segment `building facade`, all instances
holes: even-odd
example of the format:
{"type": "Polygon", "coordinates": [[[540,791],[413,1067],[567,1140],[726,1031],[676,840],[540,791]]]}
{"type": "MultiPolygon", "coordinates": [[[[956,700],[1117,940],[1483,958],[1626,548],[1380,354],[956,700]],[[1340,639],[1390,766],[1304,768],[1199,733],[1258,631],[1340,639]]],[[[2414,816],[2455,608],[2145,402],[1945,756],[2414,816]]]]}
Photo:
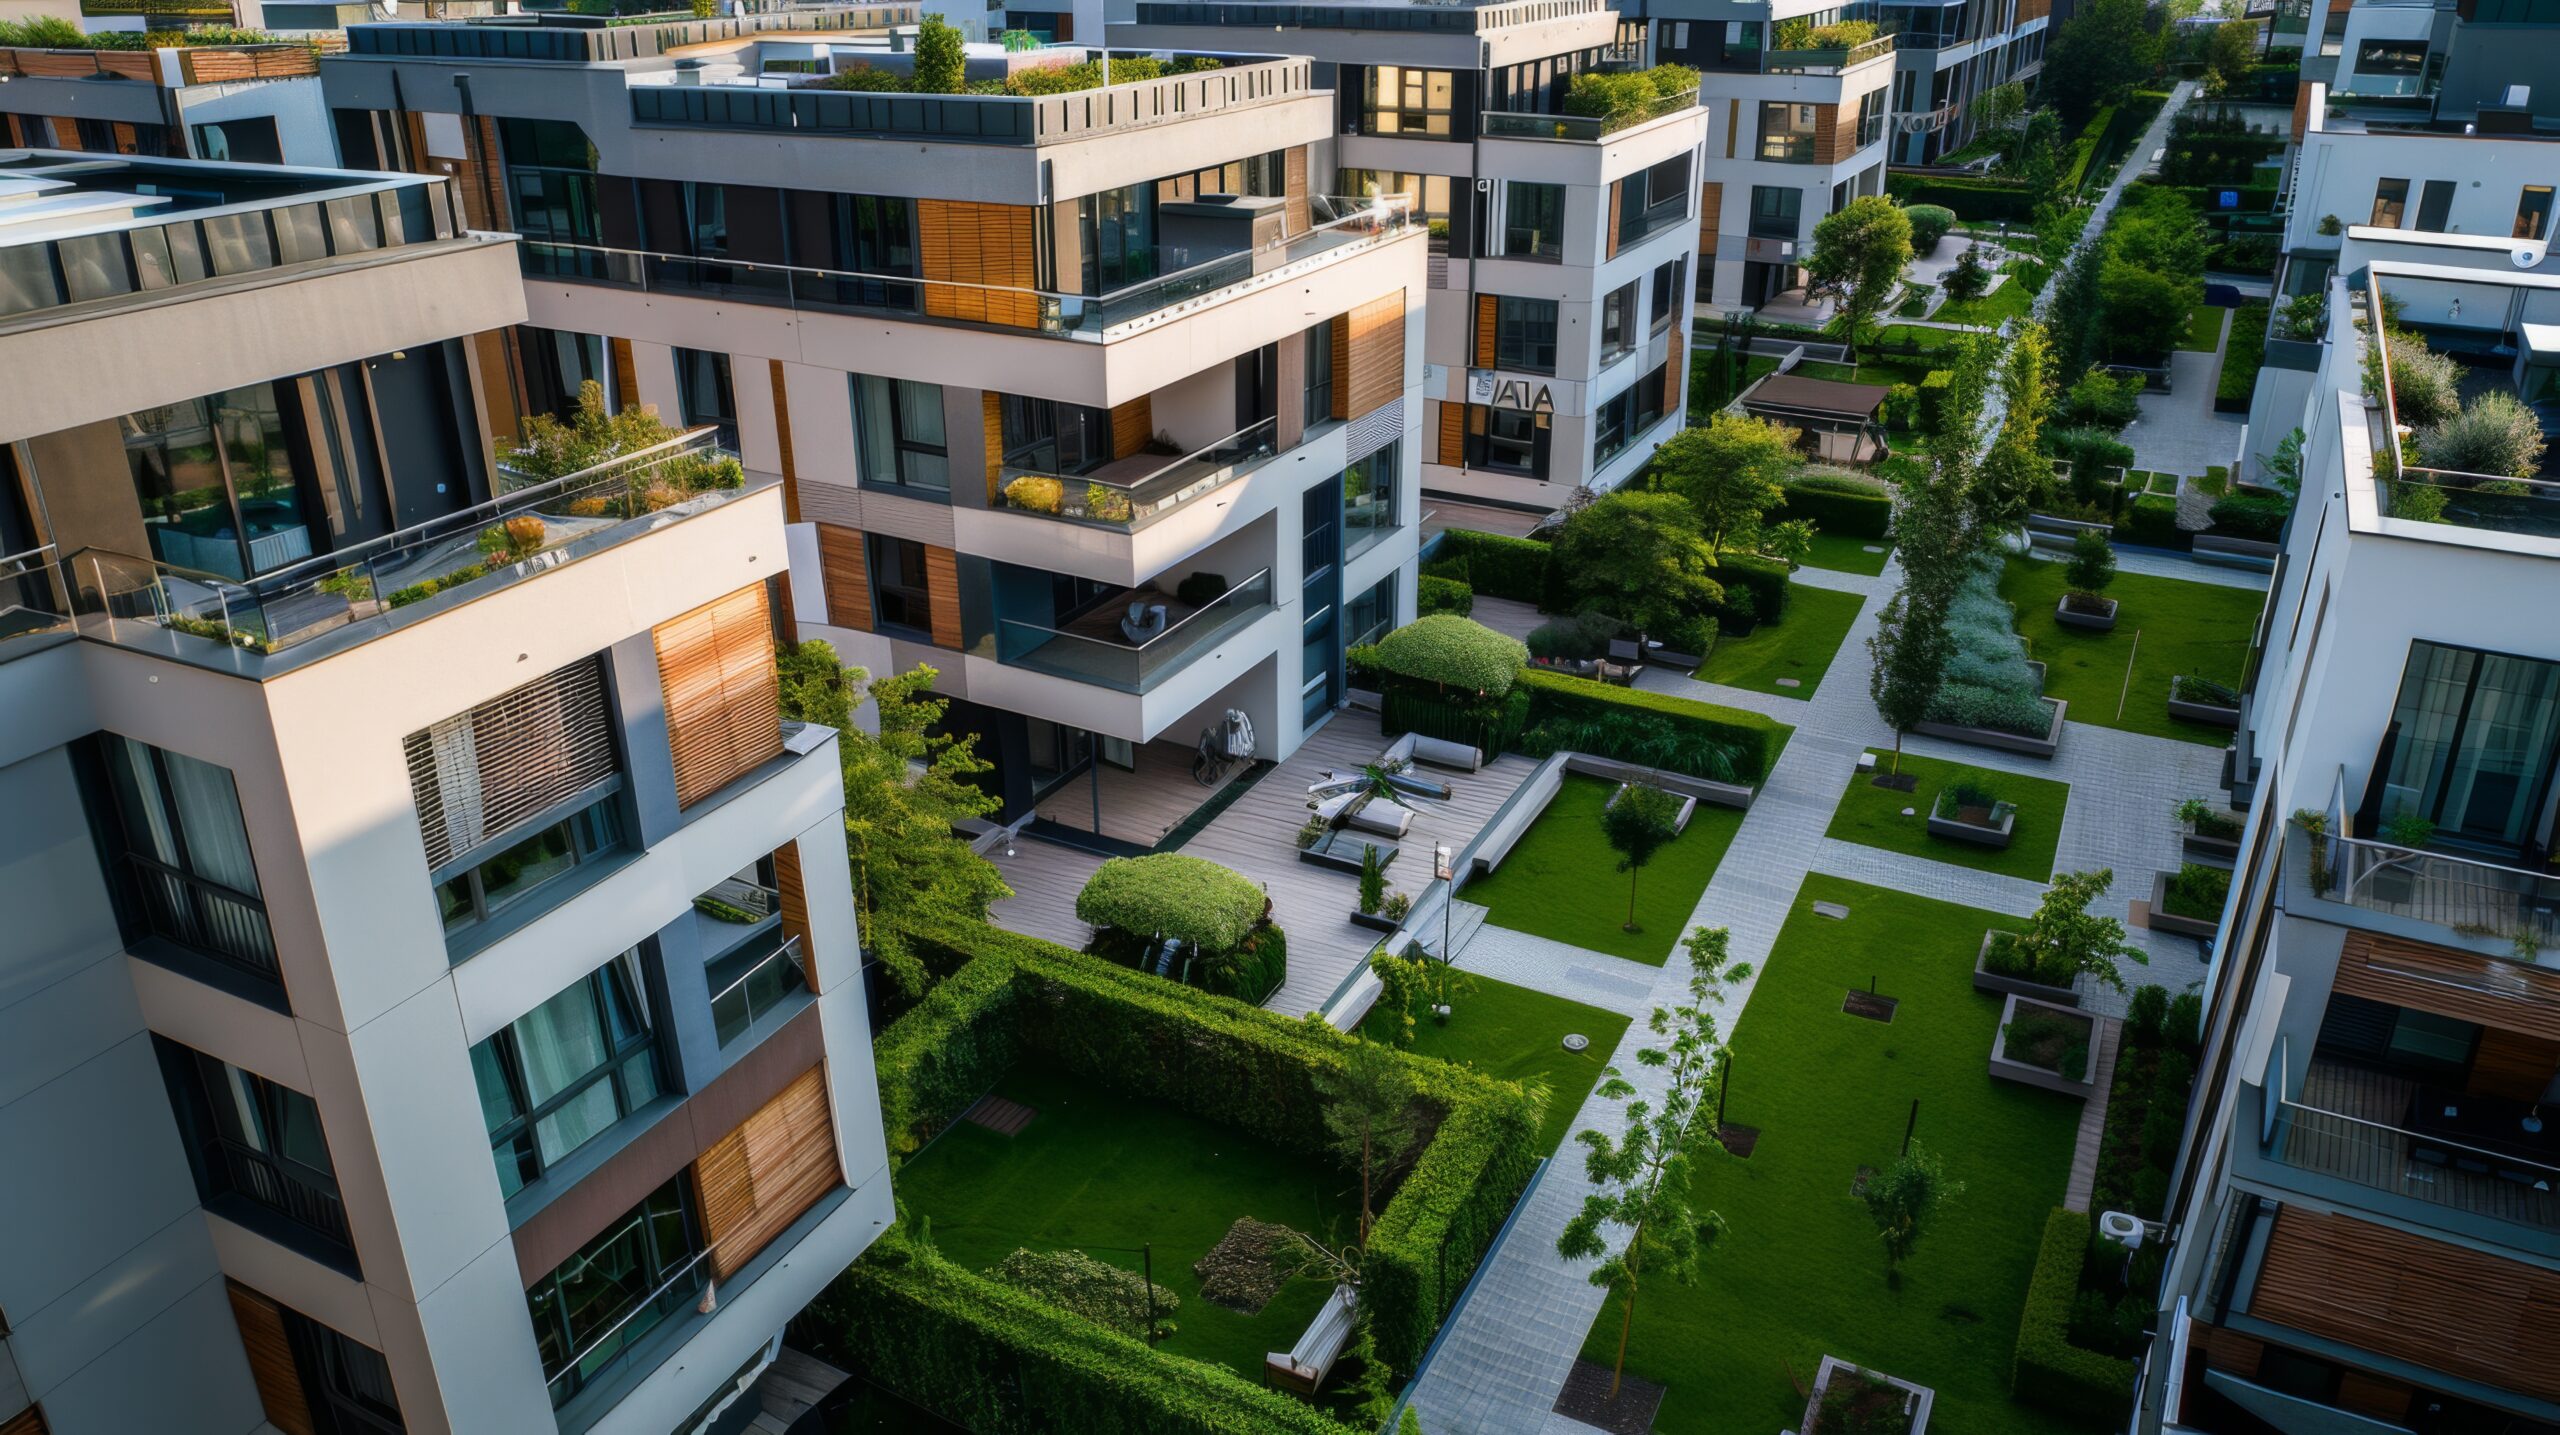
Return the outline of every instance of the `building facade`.
{"type": "Polygon", "coordinates": [[[1929,164],[1969,143],[1980,131],[1970,106],[1981,94],[2004,83],[2031,81],[2040,71],[2056,18],[2051,0],[1960,0],[1960,4],[1883,2],[1875,8],[1880,27],[1897,42],[1892,107],[1896,118],[1892,160],[1898,164],[1929,164]]]}
{"type": "Polygon", "coordinates": [[[0,444],[0,878],[14,916],[0,966],[0,1150],[20,1179],[0,1199],[25,1238],[0,1247],[0,1426],[10,1431],[692,1431],[727,1407],[772,1357],[783,1325],[892,1218],[832,733],[780,718],[771,593],[789,552],[777,476],[726,462],[707,426],[563,475],[492,458],[484,353],[526,317],[513,237],[472,230],[450,179],[30,150],[0,161],[0,444]]]}
{"type": "Polygon", "coordinates": [[[336,164],[336,145],[321,97],[316,53],[304,44],[179,44],[141,50],[0,48],[0,145],[105,154],[324,167],[336,164]]]}

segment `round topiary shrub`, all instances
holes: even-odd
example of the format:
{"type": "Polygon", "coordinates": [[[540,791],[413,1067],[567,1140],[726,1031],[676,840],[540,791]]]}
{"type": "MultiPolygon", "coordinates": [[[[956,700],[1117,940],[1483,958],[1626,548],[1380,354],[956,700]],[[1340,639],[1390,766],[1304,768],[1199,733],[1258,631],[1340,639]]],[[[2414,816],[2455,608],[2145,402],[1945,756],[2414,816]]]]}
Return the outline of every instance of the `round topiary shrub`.
{"type": "Polygon", "coordinates": [[[1386,672],[1411,681],[1496,698],[1507,693],[1529,653],[1523,643],[1465,617],[1444,613],[1424,617],[1389,634],[1377,647],[1377,662],[1386,672]]]}
{"type": "Polygon", "coordinates": [[[1911,244],[1915,257],[1929,256],[1940,241],[1954,226],[1958,218],[1951,209],[1939,205],[1922,204],[1906,206],[1904,212],[1911,228],[1911,244]]]}
{"type": "Polygon", "coordinates": [[[1269,899],[1252,880],[1217,863],[1178,853],[1161,853],[1142,857],[1108,859],[1091,877],[1078,896],[1075,909],[1078,918],[1094,926],[1116,928],[1129,934],[1171,936],[1201,951],[1222,952],[1238,948],[1263,919],[1269,899]]]}

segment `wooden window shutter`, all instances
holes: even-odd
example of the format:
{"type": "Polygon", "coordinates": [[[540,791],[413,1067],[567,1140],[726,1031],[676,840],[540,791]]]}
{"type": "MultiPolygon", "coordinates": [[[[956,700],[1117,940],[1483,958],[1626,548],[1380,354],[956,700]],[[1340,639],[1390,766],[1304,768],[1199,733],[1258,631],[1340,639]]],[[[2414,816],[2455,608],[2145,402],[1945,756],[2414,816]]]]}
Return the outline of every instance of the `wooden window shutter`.
{"type": "Polygon", "coordinates": [[[1476,307],[1475,366],[1481,368],[1496,367],[1498,308],[1498,297],[1490,294],[1478,294],[1476,307]]]}
{"type": "Polygon", "coordinates": [[[1284,221],[1288,235],[1306,233],[1311,227],[1310,213],[1308,147],[1301,145],[1288,148],[1284,153],[1284,221]]]}
{"type": "Polygon", "coordinates": [[[1667,350],[1662,401],[1666,413],[1674,411],[1678,402],[1683,374],[1683,356],[1682,339],[1675,324],[1667,339],[1667,350]]]}
{"type": "Polygon", "coordinates": [[[1018,327],[1037,327],[1039,306],[1033,293],[1036,271],[1034,210],[1029,206],[923,199],[916,202],[920,267],[924,279],[953,281],[925,285],[927,314],[1018,327]]]}
{"type": "Polygon", "coordinates": [[[1841,133],[1844,111],[1850,116],[1848,123],[1854,128],[1854,107],[1845,105],[1825,104],[1815,106],[1814,153],[1815,163],[1821,165],[1834,164],[1846,156],[1841,133]]]}
{"type": "Polygon", "coordinates": [[[952,549],[922,544],[924,551],[932,639],[935,646],[956,650],[962,646],[962,639],[955,553],[952,549]]]}
{"type": "Polygon", "coordinates": [[[438,868],[615,774],[618,769],[600,659],[586,658],[529,682],[465,712],[406,735],[404,748],[418,820],[430,868],[438,868]]]}
{"type": "Polygon", "coordinates": [[[820,560],[820,572],[825,591],[828,624],[863,632],[872,631],[872,602],[863,532],[823,521],[815,524],[820,560]]]}
{"type": "Polygon", "coordinates": [[[1736,158],[1737,150],[1738,132],[1740,123],[1740,98],[1735,98],[1728,101],[1728,121],[1725,127],[1726,143],[1725,157],[1730,160],[1736,158]]]}
{"type": "Polygon", "coordinates": [[[639,405],[641,401],[632,342],[625,338],[616,337],[609,340],[614,389],[610,405],[616,412],[639,405]]]}
{"type": "Polygon", "coordinates": [[[787,938],[796,938],[800,943],[800,964],[803,976],[812,991],[818,990],[816,963],[810,939],[805,883],[796,840],[775,849],[772,857],[782,930],[787,938]]]}
{"type": "Polygon", "coordinates": [[[1335,315],[1328,323],[1329,332],[1330,418],[1341,419],[1349,418],[1350,315],[1335,315]]]}
{"type": "Polygon", "coordinates": [[[1109,414],[1114,458],[1126,458],[1141,452],[1153,435],[1151,396],[1142,395],[1137,398],[1113,407],[1109,414]]]}
{"type": "Polygon", "coordinates": [[[782,752],[779,700],[769,607],[765,588],[758,583],[660,624],[653,630],[680,809],[691,805],[782,752]]]}
{"type": "Polygon", "coordinates": [[[801,522],[792,431],[783,362],[779,359],[769,360],[770,385],[773,401],[786,522],[801,522]]]}
{"type": "Polygon", "coordinates": [[[1402,289],[1354,308],[1347,316],[1348,343],[1337,347],[1336,368],[1345,378],[1336,388],[1336,401],[1343,417],[1355,420],[1401,397],[1404,381],[1405,313],[1402,289]]]}
{"type": "Polygon", "coordinates": [[[32,1405],[20,1413],[0,1422],[0,1435],[50,1435],[49,1429],[38,1406],[32,1405]]]}
{"type": "Polygon", "coordinates": [[[729,1279],[812,1205],[842,1183],[824,1080],[824,1066],[810,1068],[701,1155],[693,1167],[699,1205],[712,1250],[711,1263],[715,1277],[729,1279]]]}
{"type": "Polygon", "coordinates": [[[1435,401],[1438,421],[1438,463],[1449,466],[1461,466],[1464,461],[1464,437],[1465,405],[1459,403],[1435,401]]]}
{"type": "Polygon", "coordinates": [[[1622,179],[1611,184],[1609,192],[1608,226],[1606,240],[1606,255],[1612,259],[1620,252],[1622,212],[1626,181],[1622,179]]]}
{"type": "Polygon", "coordinates": [[[238,1282],[228,1282],[228,1296],[267,1420],[286,1435],[317,1435],[279,1305],[238,1282]]]}
{"type": "Polygon", "coordinates": [[[487,429],[492,438],[512,441],[521,430],[521,410],[518,403],[516,375],[520,374],[514,329],[483,331],[471,337],[487,429]]]}
{"type": "Polygon", "coordinates": [[[1000,500],[1002,456],[1003,451],[1001,395],[994,391],[982,391],[982,421],[984,436],[984,470],[989,504],[994,507],[1000,500]]]}

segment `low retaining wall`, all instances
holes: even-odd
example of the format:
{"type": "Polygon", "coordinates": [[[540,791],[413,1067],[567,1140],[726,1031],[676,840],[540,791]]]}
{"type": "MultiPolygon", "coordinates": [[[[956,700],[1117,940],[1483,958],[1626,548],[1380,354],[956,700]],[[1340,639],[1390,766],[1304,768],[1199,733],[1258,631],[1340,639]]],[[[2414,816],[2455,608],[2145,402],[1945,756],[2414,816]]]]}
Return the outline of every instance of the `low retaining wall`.
{"type": "Polygon", "coordinates": [[[2052,711],[2051,726],[2046,736],[2038,738],[1990,729],[1927,721],[1915,725],[1911,732],[2049,760],[2057,755],[2066,719],[2067,699],[2042,698],[2052,711]]]}

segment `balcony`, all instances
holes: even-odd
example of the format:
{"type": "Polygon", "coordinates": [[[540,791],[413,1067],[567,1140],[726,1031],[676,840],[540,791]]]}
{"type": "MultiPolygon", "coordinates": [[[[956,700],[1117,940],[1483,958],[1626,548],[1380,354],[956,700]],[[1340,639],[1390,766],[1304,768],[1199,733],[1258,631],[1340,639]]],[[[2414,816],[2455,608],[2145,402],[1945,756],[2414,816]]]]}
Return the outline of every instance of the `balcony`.
{"type": "Polygon", "coordinates": [[[1189,454],[1169,459],[1160,454],[1141,454],[1117,460],[1082,475],[1064,475],[1007,463],[1002,467],[1000,490],[1008,511],[1033,514],[1061,522],[1091,525],[1123,533],[1139,532],[1192,500],[1251,473],[1278,453],[1276,420],[1266,418],[1189,454]]]}
{"type": "Polygon", "coordinates": [[[1853,46],[1792,49],[1763,49],[1759,68],[1763,74],[1800,74],[1835,75],[1892,55],[1896,47],[1896,37],[1891,34],[1879,34],[1874,38],[1853,46]]]}
{"type": "MultiPolygon", "coordinates": [[[[2447,1210],[2530,1226],[2543,1231],[2560,1231],[2560,1165],[2550,1164],[2536,1139],[2519,1131],[2513,1141],[2475,1134],[2467,1141],[2448,1130],[2418,1130],[2419,1098],[2427,1089],[2407,1077],[2314,1056],[2292,1096],[2271,1085],[2265,1149],[2271,1158],[2295,1169],[2333,1177],[2447,1210]]],[[[2459,1108],[2514,1105],[2482,1098],[2449,1098],[2459,1108]]],[[[2283,1072],[2271,1063],[2270,1082],[2280,1086],[2283,1072]]]]}
{"type": "MultiPolygon", "coordinates": [[[[2378,320],[2384,272],[2379,267],[2354,318],[2376,361],[2371,370],[2380,376],[2381,403],[2367,406],[2367,431],[2373,446],[2373,495],[2378,517],[2541,539],[2560,539],[2560,482],[2554,479],[2560,456],[2545,449],[2540,476],[2478,473],[2424,465],[2411,439],[2415,433],[2401,422],[2391,377],[2389,326],[2378,320]]],[[[2506,339],[2540,361],[2524,371],[2538,381],[2513,395],[2549,424],[2551,359],[2538,353],[2529,332],[2521,339],[2506,339]]],[[[2483,391],[2508,389],[2502,377],[2479,386],[2483,391]]],[[[2474,383],[2465,381],[2462,396],[2467,401],[2476,397],[2474,383]]],[[[2506,290],[2490,281],[2498,302],[2506,302],[2506,290]]],[[[2353,233],[2361,239],[2368,232],[2360,226],[2353,233]]]]}
{"type": "Polygon", "coordinates": [[[711,985],[710,1006],[718,1045],[725,1050],[753,1029],[756,1024],[790,1005],[792,997],[807,989],[802,962],[802,944],[798,936],[778,936],[751,947],[743,954],[714,964],[706,970],[711,985]]]}
{"type": "Polygon", "coordinates": [[[55,567],[53,545],[46,544],[19,554],[0,556],[0,663],[68,640],[74,633],[55,567]]]}
{"type": "Polygon", "coordinates": [[[1133,602],[1164,611],[1164,628],[1142,641],[1134,640],[1126,621],[1132,602],[1106,601],[1059,629],[1015,619],[998,619],[997,662],[1124,693],[1143,695],[1275,608],[1270,570],[1264,568],[1196,609],[1166,595],[1147,593],[1131,595],[1133,602]]]}
{"type": "Polygon", "coordinates": [[[2346,909],[2332,919],[2356,924],[2357,916],[2378,916],[2414,928],[2421,939],[2505,959],[2535,963],[2543,951],[2560,948],[2560,876],[2436,851],[2413,849],[2339,833],[2340,817],[2332,814],[2318,831],[2298,818],[2288,825],[2285,862],[2287,909],[2316,916],[2319,906],[2346,909]]]}
{"type": "Polygon", "coordinates": [[[1517,112],[1483,112],[1480,117],[1480,134],[1486,139],[1543,139],[1596,143],[1609,135],[1697,107],[1697,90],[1682,94],[1660,96],[1641,109],[1608,116],[1590,116],[1517,112]]]}

